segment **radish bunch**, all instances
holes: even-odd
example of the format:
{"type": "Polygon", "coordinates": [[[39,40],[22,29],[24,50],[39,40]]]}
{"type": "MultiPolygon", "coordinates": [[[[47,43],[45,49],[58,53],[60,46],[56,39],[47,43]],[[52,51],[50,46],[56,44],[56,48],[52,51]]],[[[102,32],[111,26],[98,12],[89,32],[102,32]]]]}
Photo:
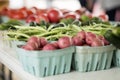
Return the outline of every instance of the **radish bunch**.
{"type": "Polygon", "coordinates": [[[59,40],[54,42],[48,42],[45,38],[41,37],[40,38],[38,37],[32,36],[29,40],[28,38],[27,44],[21,47],[26,50],[53,50],[66,48],[71,46],[72,44],[71,38],[66,36],[59,38],[59,40]]]}
{"type": "Polygon", "coordinates": [[[77,33],[77,36],[76,34],[73,38],[72,36],[73,45],[78,46],[85,46],[85,45],[93,47],[102,46],[109,45],[109,43],[103,36],[94,34],[95,33],[89,32],[81,31],[77,33]]]}
{"type": "Polygon", "coordinates": [[[79,32],[74,36],[71,38],[67,36],[62,37],[57,40],[59,41],[52,42],[48,42],[45,38],[41,37],[40,38],[38,37],[33,36],[30,38],[28,40],[26,44],[27,45],[22,46],[23,49],[28,50],[53,50],[66,48],[74,45],[75,46],[89,46],[93,47],[102,46],[109,45],[109,43],[103,36],[94,34],[95,33],[89,32],[81,31],[79,32]]]}
{"type": "Polygon", "coordinates": [[[43,46],[44,46],[48,43],[46,39],[42,37],[40,38],[33,36],[30,38],[29,38],[26,44],[27,45],[22,46],[23,49],[28,50],[41,50],[43,46]]]}

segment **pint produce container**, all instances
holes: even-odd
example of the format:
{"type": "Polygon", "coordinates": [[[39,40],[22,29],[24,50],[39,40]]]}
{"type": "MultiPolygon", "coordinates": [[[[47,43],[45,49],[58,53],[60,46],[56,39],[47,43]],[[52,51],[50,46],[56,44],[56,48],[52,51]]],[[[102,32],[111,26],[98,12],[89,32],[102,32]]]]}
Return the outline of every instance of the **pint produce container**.
{"type": "Polygon", "coordinates": [[[115,47],[111,45],[107,45],[107,46],[92,47],[86,46],[76,46],[76,51],[73,58],[73,64],[72,64],[74,68],[76,71],[85,72],[94,71],[108,69],[110,68],[113,54],[115,47]]]}
{"type": "Polygon", "coordinates": [[[16,50],[19,57],[19,59],[23,66],[24,70],[35,76],[40,77],[50,76],[54,75],[61,74],[65,73],[70,72],[71,64],[72,55],[74,51],[74,47],[70,47],[62,49],[55,50],[45,51],[28,51],[18,47],[17,46],[16,50]]]}

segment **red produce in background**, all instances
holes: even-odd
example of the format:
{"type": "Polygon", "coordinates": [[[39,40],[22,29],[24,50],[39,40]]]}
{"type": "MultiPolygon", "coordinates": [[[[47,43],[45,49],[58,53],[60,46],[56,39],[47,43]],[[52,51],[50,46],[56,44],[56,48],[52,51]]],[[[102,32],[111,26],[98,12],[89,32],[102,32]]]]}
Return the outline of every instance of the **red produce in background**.
{"type": "Polygon", "coordinates": [[[36,12],[37,15],[39,15],[47,13],[47,10],[45,9],[38,9],[36,12]]]}
{"type": "Polygon", "coordinates": [[[9,10],[7,7],[5,7],[0,11],[0,15],[7,15],[9,10]]]}
{"type": "Polygon", "coordinates": [[[31,9],[30,7],[30,11],[32,11],[32,13],[36,14],[38,9],[36,7],[32,7],[31,9]]]}
{"type": "Polygon", "coordinates": [[[62,13],[59,9],[51,8],[53,9],[50,9],[47,13],[48,18],[51,23],[58,23],[62,17],[63,14],[62,13]]]}
{"type": "Polygon", "coordinates": [[[47,16],[47,14],[43,13],[45,14],[42,14],[38,15],[39,22],[42,21],[49,22],[49,20],[47,16]]]}
{"type": "Polygon", "coordinates": [[[65,9],[61,9],[61,11],[63,14],[63,15],[72,11],[65,9]]]}
{"type": "Polygon", "coordinates": [[[29,16],[28,16],[26,20],[26,23],[35,22],[37,17],[38,16],[33,14],[29,16]]]}
{"type": "Polygon", "coordinates": [[[75,20],[75,19],[79,19],[80,17],[81,16],[74,12],[68,12],[70,13],[66,13],[64,16],[64,18],[71,18],[75,20]]]}
{"type": "Polygon", "coordinates": [[[15,13],[12,18],[20,20],[22,19],[26,19],[27,15],[27,12],[21,12],[19,11],[15,13]]]}
{"type": "Polygon", "coordinates": [[[33,14],[33,12],[29,10],[27,10],[26,13],[27,13],[27,17],[33,14]]]}

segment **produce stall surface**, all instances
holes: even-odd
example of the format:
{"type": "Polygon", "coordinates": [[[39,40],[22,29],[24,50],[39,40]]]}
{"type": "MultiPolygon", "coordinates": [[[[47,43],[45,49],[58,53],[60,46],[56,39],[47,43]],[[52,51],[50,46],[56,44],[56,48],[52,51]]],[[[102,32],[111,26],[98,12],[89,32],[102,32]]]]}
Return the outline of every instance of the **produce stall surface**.
{"type": "Polygon", "coordinates": [[[24,71],[22,67],[21,66],[20,62],[18,61],[16,53],[11,49],[9,48],[0,48],[0,61],[5,65],[14,73],[21,79],[19,80],[79,80],[77,79],[86,80],[120,80],[120,75],[119,77],[120,72],[120,68],[113,68],[106,70],[97,71],[91,72],[82,73],[74,71],[73,71],[69,73],[63,74],[52,76],[41,78],[35,77],[24,71]]]}

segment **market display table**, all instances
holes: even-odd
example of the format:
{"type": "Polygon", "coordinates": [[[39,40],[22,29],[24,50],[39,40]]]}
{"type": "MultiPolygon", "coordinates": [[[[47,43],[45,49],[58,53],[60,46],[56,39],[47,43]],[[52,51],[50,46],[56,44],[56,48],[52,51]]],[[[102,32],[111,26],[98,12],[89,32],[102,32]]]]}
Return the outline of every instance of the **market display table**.
{"type": "Polygon", "coordinates": [[[12,49],[8,48],[0,48],[0,62],[4,64],[6,66],[14,73],[18,76],[19,76],[20,80],[120,80],[120,68],[112,68],[108,70],[104,70],[100,71],[90,72],[82,73],[74,71],[69,73],[63,74],[52,76],[41,78],[39,78],[35,77],[28,73],[24,71],[18,59],[17,58],[16,54],[12,49]]]}

